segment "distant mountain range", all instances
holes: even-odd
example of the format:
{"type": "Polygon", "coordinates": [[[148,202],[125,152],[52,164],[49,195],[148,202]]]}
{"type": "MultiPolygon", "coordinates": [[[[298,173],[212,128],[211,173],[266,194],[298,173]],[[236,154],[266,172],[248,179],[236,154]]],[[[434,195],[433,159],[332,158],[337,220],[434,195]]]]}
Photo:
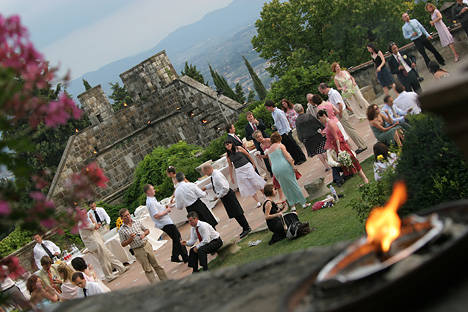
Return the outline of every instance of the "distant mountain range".
{"type": "Polygon", "coordinates": [[[251,39],[256,33],[254,24],[257,19],[265,0],[234,0],[229,6],[212,12],[206,15],[199,21],[190,25],[184,26],[171,33],[153,48],[131,57],[124,58],[106,65],[95,71],[87,73],[71,81],[67,91],[75,97],[84,91],[82,79],[86,79],[92,86],[100,84],[109,96],[110,92],[109,82],[121,82],[119,74],[136,65],[149,57],[162,50],[166,51],[177,72],[180,73],[186,61],[190,64],[196,65],[206,80],[211,80],[208,64],[212,66],[216,71],[224,76],[232,87],[238,82],[244,87],[247,95],[249,89],[254,87],[243,61],[242,56],[247,58],[267,87],[271,82],[271,78],[265,70],[266,61],[259,57],[257,52],[253,50],[251,39]]]}

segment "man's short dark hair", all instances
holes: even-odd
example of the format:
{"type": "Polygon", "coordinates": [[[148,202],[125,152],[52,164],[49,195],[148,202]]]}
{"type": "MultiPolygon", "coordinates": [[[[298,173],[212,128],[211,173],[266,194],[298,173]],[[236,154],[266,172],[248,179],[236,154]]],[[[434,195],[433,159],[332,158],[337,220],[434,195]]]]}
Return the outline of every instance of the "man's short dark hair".
{"type": "Polygon", "coordinates": [[[169,166],[166,171],[166,172],[170,173],[174,173],[175,175],[176,171],[176,170],[174,166],[169,166]]]}
{"type": "Polygon", "coordinates": [[[71,264],[74,269],[74,270],[79,271],[83,271],[88,267],[85,261],[82,257],[76,257],[72,259],[71,264]]]}
{"type": "Polygon", "coordinates": [[[389,45],[389,50],[391,53],[392,49],[392,48],[394,45],[398,47],[396,43],[394,42],[390,42],[389,45]]]}
{"type": "Polygon", "coordinates": [[[176,175],[176,179],[179,183],[180,182],[184,181],[185,177],[185,176],[183,172],[177,172],[176,175]]]}
{"type": "Polygon", "coordinates": [[[264,106],[269,107],[275,107],[275,103],[271,100],[266,100],[264,106]]]}
{"type": "Polygon", "coordinates": [[[73,272],[72,279],[71,277],[72,282],[77,282],[75,281],[79,278],[83,280],[84,280],[84,276],[82,272],[75,272],[74,274],[73,272]]]}
{"type": "Polygon", "coordinates": [[[121,208],[119,211],[119,216],[122,217],[124,213],[128,211],[128,209],[126,208],[121,208]]]}
{"type": "Polygon", "coordinates": [[[386,95],[384,98],[384,102],[388,104],[389,103],[389,99],[392,97],[390,95],[386,95]]]}
{"type": "Polygon", "coordinates": [[[314,104],[319,105],[323,102],[323,100],[321,96],[317,94],[315,94],[311,97],[313,98],[311,99],[314,104]]]}
{"type": "Polygon", "coordinates": [[[330,87],[326,84],[328,83],[320,83],[319,85],[319,89],[323,90],[328,88],[330,87]]]}
{"type": "Polygon", "coordinates": [[[199,219],[199,217],[197,213],[198,212],[192,211],[190,211],[187,215],[187,219],[191,218],[195,218],[199,219]]]}
{"type": "Polygon", "coordinates": [[[93,200],[89,200],[87,204],[89,206],[90,206],[94,203],[96,202],[93,200]]]}
{"type": "Polygon", "coordinates": [[[152,185],[151,184],[147,184],[145,185],[144,185],[143,189],[144,193],[148,193],[147,192],[150,188],[152,185]]]}
{"type": "Polygon", "coordinates": [[[230,124],[226,125],[226,129],[225,127],[227,133],[229,133],[233,125],[234,124],[230,124]]]}
{"type": "Polygon", "coordinates": [[[400,84],[402,83],[397,82],[395,85],[395,88],[396,92],[401,93],[404,91],[405,91],[405,89],[404,85],[400,84]]]}

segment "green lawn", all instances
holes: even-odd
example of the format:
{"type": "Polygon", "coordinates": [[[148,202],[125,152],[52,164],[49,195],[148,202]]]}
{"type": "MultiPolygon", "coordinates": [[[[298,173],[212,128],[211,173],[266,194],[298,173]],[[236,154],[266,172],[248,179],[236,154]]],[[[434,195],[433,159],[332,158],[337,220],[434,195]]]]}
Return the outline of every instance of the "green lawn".
{"type": "MultiPolygon", "coordinates": [[[[363,181],[356,175],[339,188],[336,188],[337,192],[345,195],[335,206],[315,211],[310,209],[298,210],[299,219],[303,222],[308,221],[311,227],[317,228],[309,234],[298,239],[292,241],[285,239],[270,246],[268,243],[272,234],[268,231],[252,234],[239,243],[241,250],[237,253],[226,258],[222,261],[215,259],[210,263],[210,268],[216,268],[247,263],[256,260],[290,252],[301,249],[313,246],[320,246],[332,244],[340,241],[353,239],[364,234],[364,226],[359,221],[355,212],[347,204],[353,199],[359,197],[358,187],[363,181]],[[259,239],[263,241],[257,246],[249,247],[248,243],[259,239]]],[[[361,164],[369,180],[373,180],[373,158],[371,157],[361,164]]]]}

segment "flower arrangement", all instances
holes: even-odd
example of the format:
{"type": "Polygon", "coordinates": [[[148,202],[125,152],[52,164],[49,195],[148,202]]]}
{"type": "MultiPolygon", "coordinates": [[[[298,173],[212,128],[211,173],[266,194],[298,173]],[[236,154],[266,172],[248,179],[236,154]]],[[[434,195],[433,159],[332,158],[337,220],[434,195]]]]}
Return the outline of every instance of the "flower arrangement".
{"type": "Polygon", "coordinates": [[[120,229],[121,225],[122,227],[123,221],[121,218],[122,217],[118,217],[116,221],[116,225],[117,229],[120,229]]]}
{"type": "Polygon", "coordinates": [[[382,162],[384,161],[384,156],[382,155],[378,155],[377,157],[377,161],[382,162]]]}
{"type": "Polygon", "coordinates": [[[338,161],[341,165],[345,167],[349,167],[352,166],[352,161],[350,155],[345,151],[340,151],[338,154],[338,161]]]}

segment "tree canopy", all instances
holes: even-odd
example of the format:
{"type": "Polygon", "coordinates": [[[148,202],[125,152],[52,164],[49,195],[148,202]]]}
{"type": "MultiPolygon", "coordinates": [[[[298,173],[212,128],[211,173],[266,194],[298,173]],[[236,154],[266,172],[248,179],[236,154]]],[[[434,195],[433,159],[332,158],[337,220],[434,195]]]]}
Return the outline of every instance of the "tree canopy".
{"type": "Polygon", "coordinates": [[[111,85],[112,94],[108,97],[113,100],[112,106],[114,111],[116,112],[123,108],[125,104],[126,105],[132,105],[133,101],[128,92],[125,86],[120,86],[118,82],[114,83],[109,83],[110,87],[111,85]]]}
{"type": "MultiPolygon", "coordinates": [[[[418,6],[424,6],[424,1],[415,5],[415,1],[395,0],[357,0],[353,1],[345,0],[293,0],[287,1],[273,0],[265,4],[256,23],[257,35],[253,37],[252,42],[254,49],[264,58],[270,62],[270,67],[266,69],[273,75],[280,77],[292,68],[309,67],[323,60],[331,62],[338,60],[344,66],[353,66],[369,59],[369,55],[366,49],[366,44],[372,40],[384,52],[390,40],[399,43],[408,42],[403,39],[401,29],[402,23],[401,14],[418,6]]],[[[420,20],[429,19],[427,12],[420,20]]]]}

